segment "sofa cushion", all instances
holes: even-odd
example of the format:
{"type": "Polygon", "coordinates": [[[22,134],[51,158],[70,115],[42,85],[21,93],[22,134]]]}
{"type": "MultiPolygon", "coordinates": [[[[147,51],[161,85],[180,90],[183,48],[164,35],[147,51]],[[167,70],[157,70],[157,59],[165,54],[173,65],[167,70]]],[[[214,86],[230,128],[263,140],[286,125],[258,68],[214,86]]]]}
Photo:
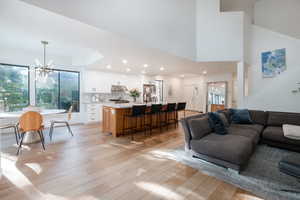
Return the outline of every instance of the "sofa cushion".
{"type": "Polygon", "coordinates": [[[250,116],[249,111],[246,109],[230,109],[231,115],[231,122],[237,124],[251,124],[253,123],[250,116]]]}
{"type": "Polygon", "coordinates": [[[267,119],[268,113],[263,111],[257,110],[249,110],[249,112],[251,119],[253,123],[262,125],[266,125],[267,121],[267,119]]]}
{"type": "Polygon", "coordinates": [[[278,142],[283,144],[300,145],[300,140],[295,140],[284,137],[284,135],[282,127],[274,126],[268,126],[263,132],[263,136],[262,134],[263,139],[269,140],[274,142],[278,142]]]}
{"type": "Polygon", "coordinates": [[[263,130],[264,130],[264,126],[259,124],[232,124],[231,127],[239,128],[243,130],[246,129],[251,129],[256,131],[257,133],[262,134],[263,130]]]}
{"type": "Polygon", "coordinates": [[[232,124],[229,128],[228,133],[229,131],[229,134],[237,135],[246,137],[250,139],[253,143],[254,145],[258,144],[259,140],[260,140],[260,136],[263,130],[264,126],[257,124],[232,124]]]}
{"type": "Polygon", "coordinates": [[[300,125],[300,113],[296,113],[278,112],[268,112],[268,118],[267,125],[270,126],[282,126],[284,124],[300,125]]]}
{"type": "Polygon", "coordinates": [[[221,113],[213,112],[209,112],[211,113],[208,113],[210,124],[214,126],[212,127],[216,134],[222,135],[226,135],[228,133],[227,128],[221,117],[221,113]]]}
{"type": "Polygon", "coordinates": [[[208,117],[201,117],[203,118],[198,118],[189,120],[188,122],[191,134],[192,139],[200,139],[208,134],[212,132],[212,128],[210,126],[208,117]]]}
{"type": "Polygon", "coordinates": [[[197,153],[212,157],[218,159],[233,163],[237,165],[242,165],[246,163],[249,159],[253,151],[253,144],[251,140],[246,137],[242,136],[234,135],[230,134],[226,135],[220,135],[212,133],[199,140],[191,140],[191,149],[197,153]]]}

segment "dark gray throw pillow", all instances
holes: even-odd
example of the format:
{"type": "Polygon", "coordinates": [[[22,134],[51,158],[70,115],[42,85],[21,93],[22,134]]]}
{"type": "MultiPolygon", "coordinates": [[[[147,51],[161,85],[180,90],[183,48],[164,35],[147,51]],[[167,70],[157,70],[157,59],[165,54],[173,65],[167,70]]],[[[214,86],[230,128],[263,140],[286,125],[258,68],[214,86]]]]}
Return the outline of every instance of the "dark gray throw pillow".
{"type": "Polygon", "coordinates": [[[201,117],[203,118],[192,119],[188,121],[189,126],[191,133],[192,139],[196,139],[196,140],[200,139],[205,136],[212,132],[212,130],[209,123],[208,117],[201,117]]]}
{"type": "Polygon", "coordinates": [[[228,132],[227,128],[221,118],[221,117],[220,113],[214,112],[210,112],[211,113],[208,113],[209,117],[209,121],[210,119],[211,123],[213,126],[212,128],[214,129],[215,133],[220,135],[224,135],[228,134],[228,132]]]}
{"type": "Polygon", "coordinates": [[[249,109],[230,109],[231,115],[231,122],[237,124],[253,124],[253,120],[252,122],[250,114],[248,110],[249,109]]]}
{"type": "Polygon", "coordinates": [[[229,123],[227,118],[225,114],[226,113],[218,113],[220,118],[222,121],[224,125],[224,126],[229,127],[229,123]]]}

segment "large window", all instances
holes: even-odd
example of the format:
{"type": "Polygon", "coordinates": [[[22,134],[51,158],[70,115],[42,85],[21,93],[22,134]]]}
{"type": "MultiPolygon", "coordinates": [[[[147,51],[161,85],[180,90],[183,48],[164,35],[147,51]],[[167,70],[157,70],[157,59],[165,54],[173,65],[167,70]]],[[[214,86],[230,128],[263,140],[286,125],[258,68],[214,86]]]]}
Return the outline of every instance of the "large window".
{"type": "Polygon", "coordinates": [[[37,79],[36,82],[36,102],[37,106],[42,107],[48,109],[63,109],[68,110],[72,104],[73,108],[73,112],[79,112],[79,100],[80,76],[79,72],[67,71],[59,70],[55,70],[47,77],[46,81],[37,79]]]}
{"type": "Polygon", "coordinates": [[[9,112],[12,111],[18,111],[25,107],[29,105],[29,68],[24,66],[20,66],[5,64],[0,64],[0,112],[3,111],[9,112]]]}

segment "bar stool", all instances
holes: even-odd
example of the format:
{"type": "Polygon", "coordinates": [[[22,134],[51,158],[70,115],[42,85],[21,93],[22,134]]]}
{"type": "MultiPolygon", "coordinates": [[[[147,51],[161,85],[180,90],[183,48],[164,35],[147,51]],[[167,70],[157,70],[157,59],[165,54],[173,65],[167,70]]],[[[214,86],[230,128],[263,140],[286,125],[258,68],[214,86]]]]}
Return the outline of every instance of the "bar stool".
{"type": "Polygon", "coordinates": [[[132,140],[134,140],[134,134],[138,129],[138,119],[141,119],[141,129],[144,130],[145,121],[145,117],[146,105],[134,105],[130,114],[128,115],[124,115],[123,120],[123,134],[124,136],[126,131],[131,131],[132,133],[132,140]],[[127,119],[134,119],[135,121],[135,125],[131,127],[128,127],[126,128],[127,119]]]}
{"type": "Polygon", "coordinates": [[[156,128],[160,128],[161,130],[160,116],[162,108],[162,104],[152,104],[150,108],[150,110],[147,114],[146,112],[146,117],[147,115],[149,119],[149,123],[145,124],[145,127],[147,131],[147,128],[150,129],[150,135],[152,134],[152,130],[156,128]],[[153,119],[154,117],[154,121],[153,119]]]}
{"type": "Polygon", "coordinates": [[[186,102],[179,102],[177,105],[176,110],[176,114],[177,126],[178,124],[178,113],[181,111],[183,111],[184,115],[184,119],[185,117],[185,113],[186,115],[185,110],[186,106],[186,102]]]}
{"type": "Polygon", "coordinates": [[[161,123],[167,126],[167,131],[169,126],[169,125],[174,124],[175,124],[176,127],[176,103],[168,103],[167,106],[166,110],[162,111],[165,115],[165,122],[163,122],[161,123]]]}

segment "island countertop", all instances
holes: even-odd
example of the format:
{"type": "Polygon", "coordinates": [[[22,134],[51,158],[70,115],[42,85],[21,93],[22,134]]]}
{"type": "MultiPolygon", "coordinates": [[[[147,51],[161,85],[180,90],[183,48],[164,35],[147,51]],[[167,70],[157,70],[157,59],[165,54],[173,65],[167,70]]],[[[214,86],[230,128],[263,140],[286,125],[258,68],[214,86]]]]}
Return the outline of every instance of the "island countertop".
{"type": "MultiPolygon", "coordinates": [[[[114,108],[118,109],[131,108],[135,105],[146,105],[147,107],[152,105],[154,103],[146,103],[148,104],[142,103],[124,103],[120,104],[112,103],[104,103],[103,106],[106,107],[114,108]]],[[[162,103],[156,103],[154,104],[159,104],[166,105],[168,104],[164,102],[162,103]]]]}

